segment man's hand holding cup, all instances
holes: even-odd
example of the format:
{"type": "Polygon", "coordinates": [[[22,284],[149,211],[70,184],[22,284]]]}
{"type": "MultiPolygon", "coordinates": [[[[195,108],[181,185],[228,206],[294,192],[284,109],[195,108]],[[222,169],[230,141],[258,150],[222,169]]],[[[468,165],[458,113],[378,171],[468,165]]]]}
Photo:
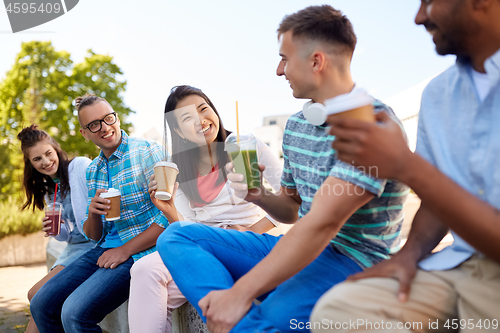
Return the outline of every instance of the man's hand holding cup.
{"type": "Polygon", "coordinates": [[[91,202],[89,206],[89,214],[102,215],[106,215],[108,210],[110,209],[110,200],[106,198],[100,197],[101,193],[104,193],[108,191],[105,189],[97,189],[96,192],[95,196],[91,199],[91,202]]]}

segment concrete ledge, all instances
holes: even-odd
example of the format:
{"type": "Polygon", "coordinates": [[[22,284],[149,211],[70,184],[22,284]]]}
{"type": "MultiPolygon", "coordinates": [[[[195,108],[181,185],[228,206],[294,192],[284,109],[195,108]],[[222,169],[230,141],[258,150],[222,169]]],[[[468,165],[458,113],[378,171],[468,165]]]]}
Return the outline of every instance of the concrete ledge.
{"type": "Polygon", "coordinates": [[[187,301],[185,304],[178,308],[172,311],[172,333],[209,333],[205,323],[203,322],[196,309],[187,301]]]}
{"type": "Polygon", "coordinates": [[[44,262],[46,260],[45,249],[49,239],[48,237],[44,237],[44,232],[41,231],[26,235],[11,235],[4,238],[0,239],[0,267],[25,265],[44,262]]]}
{"type": "Polygon", "coordinates": [[[99,324],[102,329],[104,333],[129,333],[128,316],[128,300],[112,312],[107,315],[99,324]]]}

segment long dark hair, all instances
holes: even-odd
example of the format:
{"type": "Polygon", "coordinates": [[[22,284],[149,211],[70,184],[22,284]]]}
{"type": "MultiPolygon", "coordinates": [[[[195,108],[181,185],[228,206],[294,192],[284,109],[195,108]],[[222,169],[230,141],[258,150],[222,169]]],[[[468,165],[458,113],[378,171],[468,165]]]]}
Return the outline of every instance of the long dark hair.
{"type": "Polygon", "coordinates": [[[26,200],[21,209],[23,210],[33,205],[33,212],[37,208],[41,210],[45,207],[44,199],[45,193],[54,193],[55,183],[51,177],[43,174],[34,168],[29,158],[29,149],[38,143],[45,140],[51,145],[56,152],[59,159],[59,164],[57,172],[60,180],[60,187],[58,191],[63,199],[70,191],[68,169],[70,161],[67,154],[53,138],[49,134],[42,130],[37,129],[36,124],[25,128],[19,133],[17,137],[21,142],[21,147],[24,158],[24,166],[23,185],[26,197],[26,200]]]}
{"type": "Polygon", "coordinates": [[[229,162],[228,153],[224,150],[224,143],[227,137],[231,132],[226,130],[218,112],[213,104],[207,96],[203,93],[201,89],[186,85],[172,87],[165,106],[165,113],[171,134],[172,150],[172,161],[177,164],[180,170],[178,177],[179,185],[182,190],[191,202],[206,203],[201,197],[198,189],[196,180],[198,176],[200,154],[199,145],[190,141],[184,142],[183,140],[175,130],[179,128],[177,120],[175,116],[167,116],[167,113],[175,110],[178,102],[190,95],[197,95],[203,98],[208,105],[213,109],[219,119],[219,130],[215,142],[222,142],[216,146],[216,154],[220,171],[216,186],[226,181],[225,165],[229,162]]]}

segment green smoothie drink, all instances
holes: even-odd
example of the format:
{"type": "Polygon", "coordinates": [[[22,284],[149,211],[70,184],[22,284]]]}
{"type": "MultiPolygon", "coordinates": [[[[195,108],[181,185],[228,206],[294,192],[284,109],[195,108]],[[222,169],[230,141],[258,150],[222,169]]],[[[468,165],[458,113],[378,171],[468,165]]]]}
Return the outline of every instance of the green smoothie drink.
{"type": "Polygon", "coordinates": [[[242,181],[248,185],[248,189],[259,188],[261,184],[260,177],[260,173],[258,165],[258,160],[256,148],[256,142],[255,137],[251,134],[246,133],[244,134],[240,134],[239,143],[237,140],[237,135],[233,133],[227,137],[225,147],[233,163],[235,172],[243,175],[245,179],[242,181]]]}

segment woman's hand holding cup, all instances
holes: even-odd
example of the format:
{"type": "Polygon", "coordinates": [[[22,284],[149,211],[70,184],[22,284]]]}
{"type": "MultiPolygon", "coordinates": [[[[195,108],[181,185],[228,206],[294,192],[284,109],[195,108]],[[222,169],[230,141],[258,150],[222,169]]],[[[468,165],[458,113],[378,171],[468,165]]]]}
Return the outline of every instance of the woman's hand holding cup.
{"type": "Polygon", "coordinates": [[[237,197],[242,198],[246,201],[256,203],[260,201],[265,190],[263,186],[262,177],[263,172],[265,169],[264,165],[259,164],[260,176],[260,187],[251,189],[249,190],[246,182],[244,182],[245,178],[244,174],[234,173],[234,166],[232,162],[229,162],[226,166],[226,170],[228,171],[227,178],[231,183],[231,188],[233,188],[237,197]]]}
{"type": "Polygon", "coordinates": [[[170,200],[161,200],[156,198],[155,196],[157,188],[157,183],[154,173],[150,178],[148,186],[148,190],[152,202],[167,218],[170,223],[178,221],[178,214],[177,210],[174,205],[176,192],[179,186],[179,182],[175,182],[174,187],[170,200]]]}
{"type": "Polygon", "coordinates": [[[155,177],[154,173],[150,178],[150,180],[148,186],[148,192],[149,194],[154,196],[155,193],[157,189],[157,182],[155,178],[155,177]]]}
{"type": "Polygon", "coordinates": [[[46,233],[48,232],[52,229],[51,224],[52,226],[52,221],[47,217],[44,216],[42,219],[42,231],[46,232],[44,236],[46,237],[50,236],[46,233]]]}

